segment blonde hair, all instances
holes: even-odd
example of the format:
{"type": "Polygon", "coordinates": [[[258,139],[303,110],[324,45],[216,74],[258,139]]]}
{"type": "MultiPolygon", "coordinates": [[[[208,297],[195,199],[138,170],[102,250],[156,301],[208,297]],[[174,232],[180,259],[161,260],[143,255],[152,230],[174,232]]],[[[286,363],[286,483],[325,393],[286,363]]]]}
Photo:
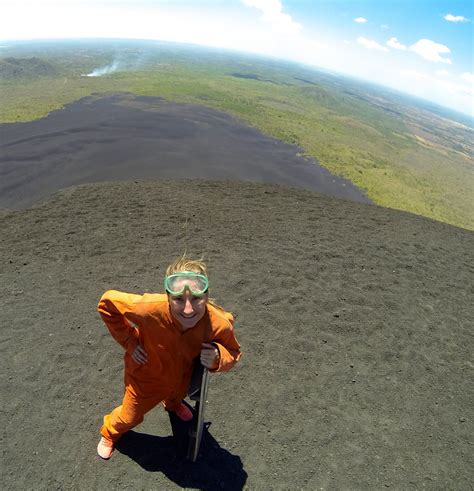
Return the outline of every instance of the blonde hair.
{"type": "MultiPolygon", "coordinates": [[[[184,253],[182,257],[180,257],[175,260],[167,267],[166,272],[166,276],[176,273],[186,271],[201,274],[208,277],[207,268],[206,264],[204,262],[203,258],[197,259],[190,259],[186,257],[186,253],[184,253]]],[[[225,312],[225,309],[216,303],[214,299],[208,297],[208,303],[218,310],[225,312]]]]}
{"type": "Polygon", "coordinates": [[[190,259],[183,255],[182,257],[178,258],[169,265],[166,270],[166,276],[168,276],[175,273],[187,271],[196,273],[201,274],[208,277],[206,264],[204,263],[203,259],[190,259]]]}

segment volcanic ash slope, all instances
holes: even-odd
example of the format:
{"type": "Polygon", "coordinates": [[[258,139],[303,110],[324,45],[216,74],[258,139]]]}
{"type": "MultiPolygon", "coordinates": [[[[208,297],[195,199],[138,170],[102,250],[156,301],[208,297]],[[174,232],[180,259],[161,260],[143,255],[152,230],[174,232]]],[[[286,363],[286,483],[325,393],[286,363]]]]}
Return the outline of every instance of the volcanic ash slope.
{"type": "Polygon", "coordinates": [[[472,306],[474,236],[471,232],[401,212],[329,198],[305,190],[249,183],[156,181],[90,185],[65,190],[33,208],[1,216],[2,406],[4,426],[4,489],[53,488],[98,489],[128,487],[175,489],[180,487],[241,489],[244,485],[252,489],[354,489],[407,488],[467,489],[472,481],[473,332],[474,318],[472,306]],[[159,408],[154,410],[107,463],[94,455],[102,416],[120,403],[123,388],[121,348],[114,342],[94,310],[101,293],[110,288],[133,292],[161,291],[165,266],[186,249],[191,256],[204,255],[210,268],[211,296],[237,315],[235,328],[245,356],[233,372],[212,376],[206,419],[212,422],[199,464],[193,467],[172,459],[168,416],[159,408]]]}

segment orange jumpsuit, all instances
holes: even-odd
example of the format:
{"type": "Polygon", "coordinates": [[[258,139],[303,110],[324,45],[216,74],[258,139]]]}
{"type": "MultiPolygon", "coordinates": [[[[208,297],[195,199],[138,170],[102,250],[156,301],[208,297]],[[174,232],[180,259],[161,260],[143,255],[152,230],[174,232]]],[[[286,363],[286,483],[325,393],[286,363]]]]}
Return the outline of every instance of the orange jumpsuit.
{"type": "Polygon", "coordinates": [[[228,371],[241,357],[240,346],[234,335],[232,314],[222,311],[208,304],[203,318],[192,328],[182,332],[171,314],[166,294],[150,294],[138,295],[109,290],[100,299],[98,310],[114,339],[125,348],[125,371],[124,375],[125,393],[123,403],[106,416],[100,434],[115,442],[124,433],[143,421],[144,414],[161,402],[171,411],[178,406],[186,395],[191,380],[193,359],[199,357],[203,342],[211,342],[218,348],[220,355],[219,367],[211,371],[228,371]],[[139,342],[148,355],[148,361],[145,365],[137,363],[130,357],[139,342]]]}

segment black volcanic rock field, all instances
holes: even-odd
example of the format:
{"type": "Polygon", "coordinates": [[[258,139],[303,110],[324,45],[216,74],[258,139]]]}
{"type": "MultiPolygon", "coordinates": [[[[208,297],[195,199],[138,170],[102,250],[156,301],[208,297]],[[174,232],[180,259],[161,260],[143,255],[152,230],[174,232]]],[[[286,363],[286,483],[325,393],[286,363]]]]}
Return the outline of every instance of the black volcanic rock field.
{"type": "Polygon", "coordinates": [[[266,136],[243,122],[223,112],[201,106],[168,102],[158,97],[135,96],[131,94],[119,93],[87,97],[68,105],[45,118],[25,123],[0,124],[0,208],[15,209],[26,207],[60,189],[74,185],[115,180],[188,178],[193,179],[241,180],[297,186],[334,196],[364,202],[370,202],[363,192],[349,181],[333,175],[312,159],[305,159],[300,155],[301,149],[266,136]]]}
{"type": "MultiPolygon", "coordinates": [[[[0,215],[0,287],[1,291],[2,489],[387,489],[470,489],[473,481],[472,441],[473,375],[473,233],[427,219],[366,204],[337,199],[300,188],[236,181],[172,180],[140,181],[101,183],[65,189],[33,207],[0,215]],[[122,353],[94,311],[103,291],[112,288],[133,292],[161,291],[165,267],[186,249],[189,255],[204,256],[210,268],[211,295],[237,315],[236,332],[245,356],[231,373],[211,375],[207,421],[211,422],[198,463],[188,464],[175,457],[168,418],[161,408],[154,409],[140,426],[125,436],[110,461],[101,461],[95,453],[102,416],[122,400],[122,353]]],[[[37,147],[47,152],[48,143],[39,139],[37,147]]]]}

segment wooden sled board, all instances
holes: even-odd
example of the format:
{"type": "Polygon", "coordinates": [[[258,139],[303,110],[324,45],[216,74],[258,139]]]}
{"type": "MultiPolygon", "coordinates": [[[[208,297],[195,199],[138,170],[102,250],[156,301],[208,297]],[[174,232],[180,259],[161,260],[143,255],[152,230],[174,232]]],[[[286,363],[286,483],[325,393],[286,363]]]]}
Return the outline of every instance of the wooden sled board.
{"type": "Polygon", "coordinates": [[[198,362],[194,366],[192,378],[188,392],[189,399],[195,403],[194,408],[186,401],[182,401],[193,411],[193,419],[190,421],[183,421],[173,412],[168,412],[177,454],[181,458],[186,458],[193,462],[197,460],[204,430],[204,412],[207,396],[209,380],[209,371],[198,362]]]}
{"type": "Polygon", "coordinates": [[[204,427],[204,411],[207,399],[209,380],[209,372],[207,368],[202,367],[200,390],[189,395],[191,399],[196,401],[194,409],[194,417],[189,432],[189,440],[187,456],[188,460],[195,462],[198,458],[204,427]]]}

